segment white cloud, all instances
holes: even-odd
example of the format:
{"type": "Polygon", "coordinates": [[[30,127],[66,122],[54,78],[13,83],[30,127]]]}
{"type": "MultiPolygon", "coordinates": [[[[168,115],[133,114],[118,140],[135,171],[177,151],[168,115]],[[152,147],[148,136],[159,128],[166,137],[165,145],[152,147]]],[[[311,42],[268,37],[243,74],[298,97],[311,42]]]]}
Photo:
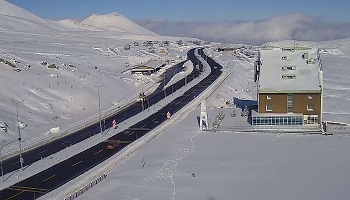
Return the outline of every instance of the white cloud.
{"type": "Polygon", "coordinates": [[[214,22],[185,22],[161,20],[144,20],[138,21],[139,24],[153,31],[162,35],[196,37],[205,40],[229,43],[239,43],[246,42],[255,44],[259,44],[271,41],[283,40],[296,38],[298,40],[322,41],[350,37],[350,24],[331,23],[319,18],[310,17],[300,13],[293,13],[274,17],[270,19],[258,21],[236,21],[214,22]]]}

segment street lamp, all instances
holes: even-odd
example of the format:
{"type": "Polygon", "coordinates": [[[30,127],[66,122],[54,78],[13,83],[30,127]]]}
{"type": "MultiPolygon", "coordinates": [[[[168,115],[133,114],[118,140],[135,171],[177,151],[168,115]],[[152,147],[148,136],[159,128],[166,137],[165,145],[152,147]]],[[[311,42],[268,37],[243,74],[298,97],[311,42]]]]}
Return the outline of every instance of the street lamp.
{"type": "Polygon", "coordinates": [[[165,85],[166,77],[166,72],[164,72],[164,84],[163,88],[164,92],[164,96],[166,97],[166,86],[165,88],[166,84],[165,85]]]}
{"type": "Polygon", "coordinates": [[[21,134],[19,124],[18,106],[18,104],[23,102],[23,99],[22,101],[18,101],[12,100],[12,103],[15,103],[16,105],[17,122],[18,134],[19,150],[19,158],[20,156],[19,160],[20,158],[21,171],[23,171],[23,159],[22,155],[21,140],[21,134]]]}
{"type": "Polygon", "coordinates": [[[102,133],[102,124],[101,109],[100,95],[100,91],[99,88],[103,86],[94,86],[97,87],[98,91],[98,97],[99,111],[99,118],[100,130],[101,135],[102,133]]]}
{"type": "Polygon", "coordinates": [[[4,182],[5,181],[4,178],[3,164],[3,160],[1,154],[2,148],[6,146],[7,145],[8,145],[17,141],[18,140],[14,140],[8,143],[3,144],[0,148],[0,159],[1,171],[2,181],[4,182]]]}

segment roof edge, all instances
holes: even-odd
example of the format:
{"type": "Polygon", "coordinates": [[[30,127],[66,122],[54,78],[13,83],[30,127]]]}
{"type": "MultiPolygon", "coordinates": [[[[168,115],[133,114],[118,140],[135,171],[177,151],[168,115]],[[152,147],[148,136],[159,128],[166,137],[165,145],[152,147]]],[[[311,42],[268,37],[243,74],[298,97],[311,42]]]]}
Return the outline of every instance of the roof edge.
{"type": "Polygon", "coordinates": [[[317,93],[321,94],[322,92],[322,90],[259,90],[258,92],[259,94],[274,93],[317,93]]]}

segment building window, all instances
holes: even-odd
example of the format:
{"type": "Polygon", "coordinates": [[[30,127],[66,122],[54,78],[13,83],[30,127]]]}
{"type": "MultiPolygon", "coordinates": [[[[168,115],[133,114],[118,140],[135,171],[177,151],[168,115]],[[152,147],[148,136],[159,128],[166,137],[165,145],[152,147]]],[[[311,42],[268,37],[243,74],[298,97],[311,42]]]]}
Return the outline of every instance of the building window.
{"type": "Polygon", "coordinates": [[[312,95],[308,95],[308,99],[313,99],[313,96],[312,95]]]}
{"type": "Polygon", "coordinates": [[[296,75],[290,75],[286,74],[281,76],[283,77],[281,78],[286,79],[296,79],[296,75]]]}
{"type": "Polygon", "coordinates": [[[269,104],[270,105],[266,105],[266,111],[273,111],[273,106],[269,104]]]}
{"type": "MultiPolygon", "coordinates": [[[[252,125],[255,126],[264,126],[268,125],[277,126],[298,126],[303,125],[303,116],[252,116],[252,125]]],[[[310,123],[314,123],[315,121],[315,117],[314,119],[310,119],[310,123]]],[[[317,114],[316,117],[316,124],[317,122],[317,114]]]]}
{"type": "Polygon", "coordinates": [[[312,104],[308,104],[307,107],[307,111],[314,111],[314,105],[312,104]]]}
{"type": "Polygon", "coordinates": [[[304,124],[318,124],[318,115],[305,115],[304,118],[304,124]]]}
{"type": "Polygon", "coordinates": [[[285,71],[289,71],[296,70],[296,66],[282,66],[282,70],[285,71]]]}
{"type": "Polygon", "coordinates": [[[267,99],[272,99],[271,95],[267,95],[266,98],[267,99]]]}

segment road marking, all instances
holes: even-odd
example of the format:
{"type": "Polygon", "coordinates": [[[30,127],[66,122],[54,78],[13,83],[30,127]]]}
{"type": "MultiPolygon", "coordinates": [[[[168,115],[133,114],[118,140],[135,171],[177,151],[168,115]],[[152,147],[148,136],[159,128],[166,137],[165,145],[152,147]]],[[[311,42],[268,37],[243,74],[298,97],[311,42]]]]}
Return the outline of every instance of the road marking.
{"type": "Polygon", "coordinates": [[[9,200],[23,193],[24,192],[26,191],[21,191],[21,192],[14,195],[7,199],[8,200],[9,200]]]}
{"type": "Polygon", "coordinates": [[[14,165],[20,162],[14,162],[16,163],[12,163],[10,166],[14,165]]]}
{"type": "Polygon", "coordinates": [[[64,144],[70,141],[68,140],[62,143],[60,144],[64,144]]]}
{"type": "Polygon", "coordinates": [[[47,190],[45,189],[36,188],[24,187],[16,186],[12,186],[7,189],[18,191],[27,192],[29,192],[39,193],[46,194],[47,192],[47,190]],[[17,187],[19,188],[16,188],[17,187]]]}
{"type": "Polygon", "coordinates": [[[95,153],[95,155],[103,151],[103,149],[99,150],[99,151],[95,153]]]}
{"type": "Polygon", "coordinates": [[[37,188],[30,187],[18,186],[14,185],[9,188],[14,189],[18,189],[16,188],[21,189],[36,190],[43,191],[47,191],[47,189],[37,188]]]}
{"type": "Polygon", "coordinates": [[[79,164],[83,161],[80,161],[72,165],[71,166],[71,167],[75,167],[74,166],[79,164]]]}
{"type": "Polygon", "coordinates": [[[90,132],[86,132],[80,135],[81,136],[82,136],[89,133],[90,132]]]}
{"type": "Polygon", "coordinates": [[[128,134],[129,136],[135,133],[133,130],[132,132],[128,134]]]}
{"type": "Polygon", "coordinates": [[[47,149],[38,153],[39,154],[43,153],[49,150],[47,149]]]}
{"type": "Polygon", "coordinates": [[[158,118],[154,118],[154,119],[151,120],[154,121],[158,118]]]}
{"type": "Polygon", "coordinates": [[[44,182],[56,176],[56,174],[53,175],[43,180],[43,182],[44,182]]]}

